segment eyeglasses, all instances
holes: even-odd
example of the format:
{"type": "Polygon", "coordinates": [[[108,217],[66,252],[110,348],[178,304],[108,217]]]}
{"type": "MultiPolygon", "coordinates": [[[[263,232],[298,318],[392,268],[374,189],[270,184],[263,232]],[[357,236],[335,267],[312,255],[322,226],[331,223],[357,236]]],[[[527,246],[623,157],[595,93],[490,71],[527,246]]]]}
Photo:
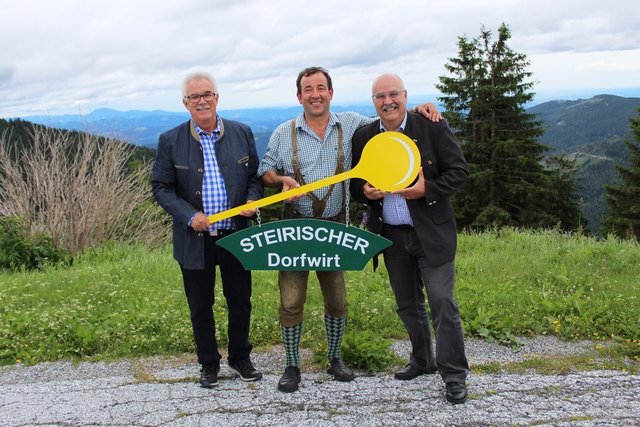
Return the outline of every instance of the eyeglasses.
{"type": "Polygon", "coordinates": [[[188,99],[191,103],[196,104],[200,101],[201,97],[206,102],[210,102],[214,99],[217,94],[218,93],[212,92],[206,92],[203,94],[195,94],[189,95],[184,97],[184,99],[188,99]]]}
{"type": "Polygon", "coordinates": [[[405,90],[395,90],[397,91],[392,91],[388,93],[377,93],[371,96],[374,101],[383,101],[388,97],[395,101],[396,100],[403,94],[407,91],[405,90]]]}

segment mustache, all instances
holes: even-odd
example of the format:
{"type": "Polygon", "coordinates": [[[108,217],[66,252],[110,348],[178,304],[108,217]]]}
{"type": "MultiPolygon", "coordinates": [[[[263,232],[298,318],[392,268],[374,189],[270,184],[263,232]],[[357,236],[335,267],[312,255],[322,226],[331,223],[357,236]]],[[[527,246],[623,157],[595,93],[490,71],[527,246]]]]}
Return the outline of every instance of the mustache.
{"type": "Polygon", "coordinates": [[[383,105],[381,108],[382,111],[388,111],[399,107],[400,106],[396,103],[391,103],[393,104],[383,105]]]}

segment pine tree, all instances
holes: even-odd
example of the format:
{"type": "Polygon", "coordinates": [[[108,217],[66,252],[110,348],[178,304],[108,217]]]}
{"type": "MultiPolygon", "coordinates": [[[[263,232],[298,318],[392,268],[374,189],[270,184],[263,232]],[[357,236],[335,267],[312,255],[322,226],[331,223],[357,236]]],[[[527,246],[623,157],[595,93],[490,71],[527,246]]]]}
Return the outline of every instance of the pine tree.
{"type": "Polygon", "coordinates": [[[549,196],[550,203],[547,209],[550,214],[559,219],[558,223],[561,229],[566,230],[580,230],[584,229],[588,221],[579,206],[579,202],[582,198],[579,192],[580,187],[576,176],[578,171],[578,167],[575,159],[571,159],[565,156],[550,156],[545,159],[545,165],[550,173],[549,178],[551,180],[549,188],[553,193],[549,196]]]}
{"type": "MultiPolygon", "coordinates": [[[[605,199],[609,207],[609,211],[602,222],[603,226],[601,230],[603,234],[613,233],[621,237],[639,239],[640,235],[640,147],[625,139],[625,143],[630,153],[630,169],[625,168],[617,164],[615,166],[622,181],[613,185],[605,185],[606,192],[605,199]]],[[[638,108],[638,118],[629,117],[631,132],[635,140],[640,142],[640,108],[638,108]]]]}
{"type": "Polygon", "coordinates": [[[484,227],[507,225],[533,227],[546,227],[555,225],[563,220],[548,209],[554,197],[560,197],[554,187],[558,182],[552,178],[552,171],[545,169],[542,161],[549,147],[537,141],[544,132],[541,122],[536,120],[536,116],[525,111],[524,105],[533,99],[534,93],[530,91],[535,83],[526,81],[533,74],[526,69],[529,63],[524,54],[517,53],[506,45],[511,35],[509,28],[503,23],[498,30],[498,39],[492,42],[490,31],[482,27],[480,37],[470,40],[465,36],[458,38],[459,55],[444,66],[451,76],[441,76],[437,87],[445,96],[439,98],[446,110],[445,115],[460,141],[471,172],[470,179],[456,195],[454,202],[459,226],[484,227]]]}

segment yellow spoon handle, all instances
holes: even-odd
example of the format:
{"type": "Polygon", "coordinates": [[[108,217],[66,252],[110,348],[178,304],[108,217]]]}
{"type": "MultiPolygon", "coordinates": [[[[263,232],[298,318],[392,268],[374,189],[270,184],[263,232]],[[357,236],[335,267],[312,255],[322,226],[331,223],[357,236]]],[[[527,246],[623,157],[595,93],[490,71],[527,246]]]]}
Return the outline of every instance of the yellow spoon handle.
{"type": "Polygon", "coordinates": [[[283,192],[255,201],[209,216],[208,215],[208,220],[212,223],[240,214],[244,209],[254,209],[278,202],[284,200],[293,196],[308,192],[340,182],[352,176],[355,170],[355,169],[335,175],[283,192]]]}

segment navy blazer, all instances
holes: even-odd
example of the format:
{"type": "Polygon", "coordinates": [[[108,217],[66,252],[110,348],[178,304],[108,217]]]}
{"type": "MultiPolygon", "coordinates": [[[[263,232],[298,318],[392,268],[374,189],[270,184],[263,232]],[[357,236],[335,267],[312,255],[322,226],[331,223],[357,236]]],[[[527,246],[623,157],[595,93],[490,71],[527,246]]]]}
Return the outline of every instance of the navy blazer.
{"type": "MultiPolygon", "coordinates": [[[[418,236],[428,264],[432,266],[439,266],[454,259],[457,243],[457,233],[454,213],[450,198],[465,182],[469,176],[469,171],[460,146],[445,120],[435,123],[418,114],[408,113],[406,127],[403,133],[411,138],[416,144],[420,152],[425,184],[425,197],[420,199],[411,199],[406,201],[413,224],[418,236]]],[[[364,194],[363,187],[366,182],[358,177],[350,180],[350,190],[353,198],[362,203],[369,205],[368,226],[370,231],[380,235],[382,229],[382,209],[383,199],[370,201],[364,194]]],[[[357,130],[352,139],[352,167],[358,163],[365,144],[374,136],[380,132],[380,119],[357,130]]],[[[374,259],[374,268],[378,264],[374,259]]]]}
{"type": "MultiPolygon", "coordinates": [[[[191,120],[160,135],[155,163],[153,167],[152,188],[153,196],[158,202],[173,218],[173,239],[174,257],[185,269],[204,269],[204,233],[193,230],[188,224],[192,217],[198,212],[203,212],[202,193],[201,195],[204,172],[204,163],[203,150],[200,139],[191,120]]],[[[257,176],[257,170],[259,163],[253,134],[248,126],[235,121],[221,119],[221,134],[215,145],[216,158],[224,181],[231,208],[244,204],[249,200],[258,200],[262,198],[263,188],[257,176]]],[[[233,218],[236,231],[247,228],[251,225],[250,219],[238,215],[233,218]]]]}

